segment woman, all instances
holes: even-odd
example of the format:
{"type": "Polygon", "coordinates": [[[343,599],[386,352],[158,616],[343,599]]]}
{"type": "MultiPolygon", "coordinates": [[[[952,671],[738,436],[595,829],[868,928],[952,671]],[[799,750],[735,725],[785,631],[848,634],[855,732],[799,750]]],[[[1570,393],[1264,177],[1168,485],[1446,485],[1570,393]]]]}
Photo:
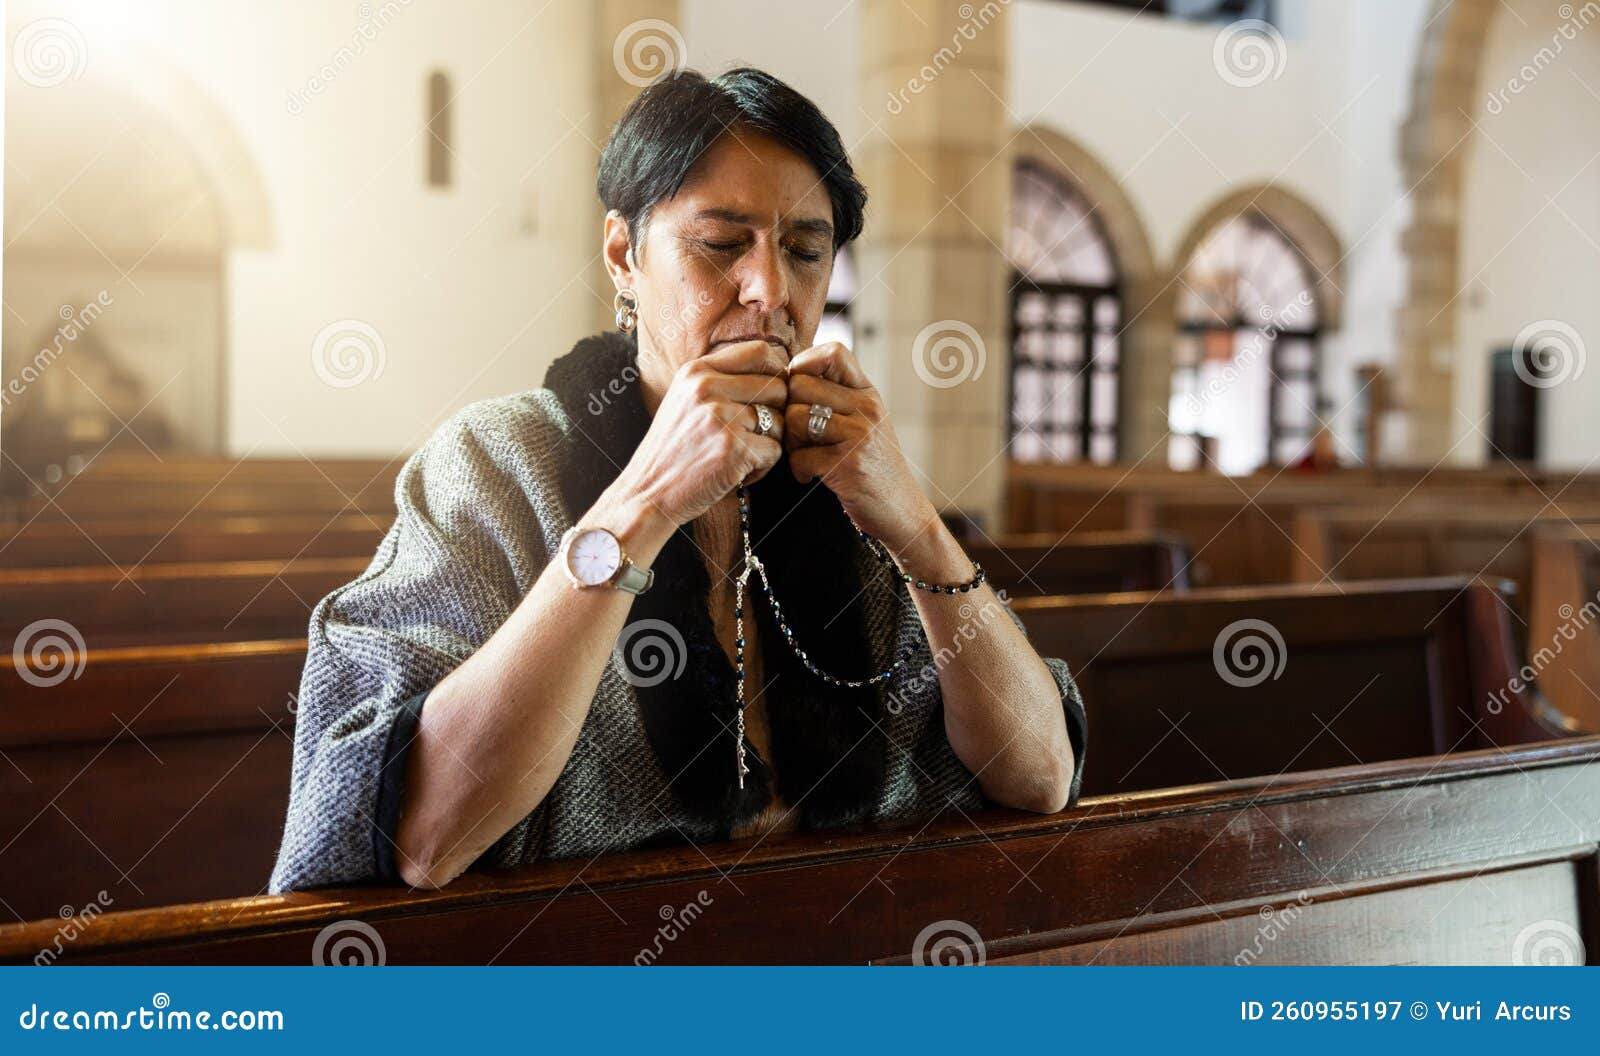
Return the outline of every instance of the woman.
{"type": "Polygon", "coordinates": [[[438,888],[468,868],[862,822],[893,822],[990,803],[1053,813],[1077,797],[1085,732],[1081,701],[1062,661],[1041,659],[924,497],[885,417],[882,401],[847,348],[812,345],[836,251],[860,233],[865,198],[834,128],[808,100],[766,73],[741,68],[711,81],[687,70],[648,87],[621,118],[600,159],[604,259],[617,289],[618,333],[583,340],[549,367],[543,388],[466,406],[405,463],[396,486],[398,517],[366,573],[315,607],[298,712],[290,807],[272,891],[378,878],[438,888]],[[776,620],[762,578],[783,610],[776,620]],[[745,526],[755,562],[744,562],[745,526]]]}

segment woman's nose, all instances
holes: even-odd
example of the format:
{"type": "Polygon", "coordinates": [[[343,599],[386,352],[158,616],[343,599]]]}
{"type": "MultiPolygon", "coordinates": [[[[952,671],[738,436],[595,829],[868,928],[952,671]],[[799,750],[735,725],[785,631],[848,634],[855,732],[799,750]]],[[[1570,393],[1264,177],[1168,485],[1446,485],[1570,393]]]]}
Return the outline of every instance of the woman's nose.
{"type": "Polygon", "coordinates": [[[762,242],[752,249],[741,262],[740,283],[740,303],[770,313],[787,306],[789,278],[776,249],[762,242]]]}

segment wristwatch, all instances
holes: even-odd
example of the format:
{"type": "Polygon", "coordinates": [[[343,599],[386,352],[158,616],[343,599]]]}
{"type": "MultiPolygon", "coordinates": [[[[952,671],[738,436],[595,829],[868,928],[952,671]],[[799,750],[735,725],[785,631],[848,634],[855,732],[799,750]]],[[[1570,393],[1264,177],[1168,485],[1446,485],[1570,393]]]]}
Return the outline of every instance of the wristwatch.
{"type": "Polygon", "coordinates": [[[654,577],[653,570],[639,567],[630,561],[616,535],[606,528],[573,526],[563,535],[558,553],[564,568],[575,589],[596,588],[608,585],[635,595],[642,594],[651,587],[654,577]]]}

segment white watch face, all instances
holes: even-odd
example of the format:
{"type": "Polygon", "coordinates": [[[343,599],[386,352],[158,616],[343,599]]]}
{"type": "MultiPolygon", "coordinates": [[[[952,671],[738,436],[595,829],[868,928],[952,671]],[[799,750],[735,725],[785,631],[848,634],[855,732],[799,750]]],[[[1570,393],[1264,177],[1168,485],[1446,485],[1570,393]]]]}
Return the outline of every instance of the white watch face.
{"type": "Polygon", "coordinates": [[[616,573],[621,563],[621,551],[619,541],[609,532],[602,529],[590,529],[580,533],[575,537],[569,550],[568,566],[578,581],[588,586],[596,586],[608,582],[616,573]]]}

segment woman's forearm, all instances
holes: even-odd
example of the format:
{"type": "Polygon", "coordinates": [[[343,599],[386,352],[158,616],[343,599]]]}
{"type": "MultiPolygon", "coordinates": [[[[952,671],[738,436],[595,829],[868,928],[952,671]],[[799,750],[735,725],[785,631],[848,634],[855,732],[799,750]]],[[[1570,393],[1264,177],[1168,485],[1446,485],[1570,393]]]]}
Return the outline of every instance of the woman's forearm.
{"type": "MultiPolygon", "coordinates": [[[[911,589],[929,643],[943,699],[946,734],[956,755],[975,775],[985,796],[996,803],[1051,814],[1066,806],[1075,765],[1059,688],[1043,660],[1007,614],[1002,601],[987,582],[970,592],[949,595],[911,589]]],[[[961,583],[973,576],[973,564],[942,522],[936,521],[897,556],[905,570],[930,582],[961,583]]]]}
{"type": "MultiPolygon", "coordinates": [[[[407,760],[396,856],[400,877],[414,887],[439,887],[456,877],[506,832],[542,802],[563,769],[577,741],[608,658],[626,622],[634,595],[615,589],[574,589],[564,569],[553,559],[500,629],[428,694],[407,760]]],[[[642,566],[651,565],[675,528],[645,497],[618,486],[616,495],[608,491],[577,523],[587,527],[606,527],[618,535],[630,559],[642,566]]]]}

